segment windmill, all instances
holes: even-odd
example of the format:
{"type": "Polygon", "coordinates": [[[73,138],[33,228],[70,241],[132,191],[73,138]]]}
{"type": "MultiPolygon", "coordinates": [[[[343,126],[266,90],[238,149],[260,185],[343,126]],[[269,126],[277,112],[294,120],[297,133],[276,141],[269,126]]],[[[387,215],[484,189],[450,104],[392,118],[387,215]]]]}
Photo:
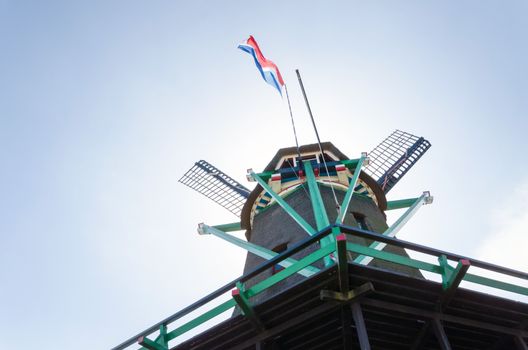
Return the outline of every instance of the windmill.
{"type": "Polygon", "coordinates": [[[313,350],[332,349],[527,349],[528,305],[472,289],[458,288],[462,281],[497,290],[528,296],[528,287],[504,279],[528,280],[528,274],[395,238],[407,221],[424,205],[433,202],[428,191],[414,198],[387,200],[386,195],[408,172],[432,145],[425,139],[397,129],[370,152],[351,160],[330,142],[280,149],[261,173],[248,169],[247,179],[258,183],[251,191],[206,161],[199,160],[179,181],[222,206],[238,218],[236,222],[212,226],[199,223],[198,232],[205,235],[213,235],[248,251],[243,275],[180,311],[166,318],[114,348],[120,350],[138,344],[144,349],[154,350],[293,349],[313,350]],[[181,336],[230,310],[234,310],[228,319],[186,340],[181,336]],[[405,208],[401,216],[388,227],[385,211],[405,208]],[[437,258],[437,263],[409,257],[408,249],[437,258]],[[422,271],[440,276],[441,283],[424,278],[422,271]],[[482,270],[501,275],[503,280],[482,276],[482,270]],[[229,232],[243,230],[247,239],[242,239],[229,232]],[[200,312],[189,320],[181,321],[192,312],[200,312]],[[468,272],[473,267],[478,268],[477,273],[468,272]]]}
{"type": "MultiPolygon", "coordinates": [[[[314,202],[307,189],[306,165],[312,169],[315,181],[319,183],[320,200],[330,220],[358,227],[393,237],[416,211],[424,204],[431,203],[432,197],[427,193],[406,203],[411,207],[393,227],[388,227],[383,213],[387,208],[386,193],[395,186],[429,148],[431,144],[422,137],[396,130],[369,153],[356,160],[351,160],[332,144],[328,142],[302,146],[298,149],[293,147],[279,150],[260,176],[249,173],[248,180],[260,181],[256,188],[251,191],[232,178],[204,160],[198,161],[180,178],[180,182],[210,199],[241,219],[239,223],[213,227],[203,224],[199,225],[199,233],[214,235],[247,250],[248,254],[244,271],[250,271],[266,260],[274,258],[290,246],[315,233],[312,227],[322,229],[330,222],[314,222],[314,202]],[[304,207],[298,210],[283,211],[280,205],[274,205],[283,200],[304,207]],[[227,232],[241,229],[246,230],[246,242],[227,232]],[[355,188],[350,192],[344,208],[341,204],[350,186],[355,188]],[[343,213],[329,209],[337,206],[343,213]],[[268,213],[273,212],[274,219],[268,213]]],[[[350,254],[350,258],[361,264],[394,268],[417,277],[422,277],[416,270],[399,267],[358,254],[350,254]]],[[[333,265],[332,257],[325,257],[325,263],[321,262],[299,272],[300,277],[290,279],[289,286],[299,282],[299,278],[311,276],[326,266],[333,265]]],[[[349,237],[349,241],[371,246],[382,251],[386,245],[380,242],[349,237]]],[[[284,285],[255,297],[253,302],[261,302],[288,286],[284,285]]],[[[272,269],[271,274],[291,265],[291,261],[286,260],[272,269]]],[[[389,247],[389,252],[408,257],[403,248],[389,247]]],[[[246,283],[250,286],[266,278],[266,273],[246,283]]],[[[308,249],[304,254],[310,254],[308,249]]]]}

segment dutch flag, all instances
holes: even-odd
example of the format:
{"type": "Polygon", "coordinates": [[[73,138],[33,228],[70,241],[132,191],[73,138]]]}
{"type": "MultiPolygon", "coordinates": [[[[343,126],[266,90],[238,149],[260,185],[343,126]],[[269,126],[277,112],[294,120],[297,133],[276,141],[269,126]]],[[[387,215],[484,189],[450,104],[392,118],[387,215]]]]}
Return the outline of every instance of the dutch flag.
{"type": "Polygon", "coordinates": [[[282,96],[282,89],[284,85],[284,82],[278,68],[272,61],[265,58],[262,53],[254,37],[250,35],[250,37],[244,42],[239,45],[238,48],[252,55],[254,59],[255,63],[261,74],[264,80],[269,84],[276,88],[282,96]]]}

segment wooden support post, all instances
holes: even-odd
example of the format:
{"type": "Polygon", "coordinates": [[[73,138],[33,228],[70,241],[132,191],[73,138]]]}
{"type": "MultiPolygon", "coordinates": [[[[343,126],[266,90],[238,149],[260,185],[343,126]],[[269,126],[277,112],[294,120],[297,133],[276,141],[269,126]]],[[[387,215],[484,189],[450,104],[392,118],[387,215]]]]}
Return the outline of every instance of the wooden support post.
{"type": "Polygon", "coordinates": [[[522,337],[518,335],[516,336],[514,336],[514,342],[518,350],[528,350],[528,347],[526,343],[522,337]]]}
{"type": "MultiPolygon", "coordinates": [[[[347,242],[345,234],[341,233],[336,238],[336,248],[338,267],[338,272],[339,286],[341,293],[346,294],[349,292],[349,285],[348,266],[347,255],[346,242],[347,242]]],[[[333,229],[339,230],[337,227],[333,229]]]]}
{"type": "Polygon", "coordinates": [[[449,303],[453,297],[460,283],[464,277],[471,264],[468,259],[463,259],[459,261],[455,269],[448,265],[446,257],[443,255],[439,257],[439,262],[441,267],[443,271],[442,276],[442,285],[444,292],[437,303],[437,310],[442,311],[449,303]]]}
{"type": "Polygon", "coordinates": [[[433,328],[436,337],[440,346],[440,350],[451,350],[451,347],[449,341],[442,325],[439,319],[438,318],[434,318],[431,320],[431,324],[433,328]]]}
{"type": "Polygon", "coordinates": [[[353,317],[355,324],[361,350],[369,350],[371,349],[366,327],[363,315],[360,304],[357,302],[351,304],[351,308],[353,317]]]}
{"type": "Polygon", "coordinates": [[[342,334],[343,342],[343,348],[346,349],[352,349],[353,347],[353,343],[352,322],[352,315],[350,309],[347,307],[342,307],[340,311],[341,311],[342,334]]]}

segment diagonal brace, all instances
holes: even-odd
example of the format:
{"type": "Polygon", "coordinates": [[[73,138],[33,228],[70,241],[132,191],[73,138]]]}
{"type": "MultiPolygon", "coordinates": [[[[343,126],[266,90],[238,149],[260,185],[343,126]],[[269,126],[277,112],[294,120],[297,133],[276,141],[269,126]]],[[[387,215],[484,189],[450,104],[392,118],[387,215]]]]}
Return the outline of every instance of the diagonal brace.
{"type": "Polygon", "coordinates": [[[341,292],[338,292],[330,290],[320,290],[320,300],[329,300],[341,302],[348,302],[354,299],[367,294],[374,292],[374,285],[370,281],[356,288],[345,293],[341,292]]]}
{"type": "MultiPolygon", "coordinates": [[[[328,217],[315,176],[313,170],[312,165],[310,161],[304,161],[303,163],[306,173],[306,177],[314,216],[318,230],[321,230],[329,226],[330,224],[328,217]]],[[[333,236],[329,235],[321,239],[321,247],[332,244],[333,240],[333,236]]],[[[324,262],[325,266],[330,266],[334,263],[329,257],[325,257],[324,262]]]]}
{"type": "Polygon", "coordinates": [[[281,196],[271,189],[271,187],[257,174],[250,168],[248,171],[248,177],[249,177],[255,180],[262,186],[265,191],[271,195],[271,196],[286,212],[295,221],[310,235],[312,236],[316,234],[316,230],[289,205],[281,196]]]}
{"type": "Polygon", "coordinates": [[[341,224],[343,223],[352,197],[354,193],[355,188],[360,175],[363,164],[366,159],[368,163],[367,154],[363,152],[358,162],[354,171],[354,174],[350,182],[349,186],[342,203],[340,207],[340,210],[335,222],[337,224],[341,224]]]}
{"type": "MultiPolygon", "coordinates": [[[[432,203],[433,199],[429,191],[425,191],[421,196],[416,199],[413,205],[408,208],[396,222],[383,233],[384,236],[393,237],[395,236],[418,210],[422,205],[428,204],[432,203]]],[[[374,258],[362,255],[361,255],[355,258],[354,262],[359,264],[366,265],[374,258]]],[[[382,242],[374,242],[368,247],[378,250],[383,250],[387,244],[382,242]]]]}
{"type": "Polygon", "coordinates": [[[460,260],[455,268],[451,267],[448,263],[446,255],[441,255],[438,259],[442,272],[442,288],[447,291],[454,289],[459,285],[470,266],[469,260],[465,259],[460,260]]]}

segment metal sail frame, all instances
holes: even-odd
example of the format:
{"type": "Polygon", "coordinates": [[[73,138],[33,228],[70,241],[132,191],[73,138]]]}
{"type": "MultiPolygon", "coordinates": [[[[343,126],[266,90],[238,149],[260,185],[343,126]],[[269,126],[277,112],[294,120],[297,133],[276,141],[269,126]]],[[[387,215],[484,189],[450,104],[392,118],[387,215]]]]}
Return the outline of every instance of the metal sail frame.
{"type": "Polygon", "coordinates": [[[236,216],[240,217],[242,208],[251,191],[232,178],[204,160],[200,160],[193,165],[178,181],[205,196],[228,210],[236,216]]]}
{"type": "Polygon", "coordinates": [[[366,169],[366,173],[375,179],[381,187],[385,193],[388,193],[414,165],[431,146],[430,142],[424,138],[416,136],[400,130],[396,130],[384,140],[369,153],[371,160],[370,166],[366,169]]]}

